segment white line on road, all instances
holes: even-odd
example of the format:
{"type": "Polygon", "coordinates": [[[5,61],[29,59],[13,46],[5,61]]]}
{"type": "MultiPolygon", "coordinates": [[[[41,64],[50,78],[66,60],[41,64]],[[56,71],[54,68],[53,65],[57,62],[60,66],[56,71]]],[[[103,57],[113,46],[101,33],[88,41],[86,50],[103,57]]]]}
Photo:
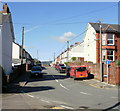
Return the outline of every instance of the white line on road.
{"type": "Polygon", "coordinates": [[[67,88],[61,84],[60,85],[61,87],[67,90],[70,90],[67,88]]]}
{"type": "Polygon", "coordinates": [[[29,94],[27,94],[28,96],[33,98],[35,97],[29,94]]]}
{"type": "Polygon", "coordinates": [[[119,98],[117,97],[110,97],[113,98],[119,98]]]}
{"type": "Polygon", "coordinates": [[[56,79],[55,78],[56,82],[60,82],[56,79]]]}
{"type": "Polygon", "coordinates": [[[82,94],[88,95],[92,95],[91,94],[83,92],[79,92],[82,94]]]}
{"type": "Polygon", "coordinates": [[[42,101],[47,103],[51,103],[48,101],[43,99],[39,99],[42,101]]]}
{"type": "Polygon", "coordinates": [[[68,106],[60,105],[62,107],[68,109],[75,109],[73,108],[68,106]]]}

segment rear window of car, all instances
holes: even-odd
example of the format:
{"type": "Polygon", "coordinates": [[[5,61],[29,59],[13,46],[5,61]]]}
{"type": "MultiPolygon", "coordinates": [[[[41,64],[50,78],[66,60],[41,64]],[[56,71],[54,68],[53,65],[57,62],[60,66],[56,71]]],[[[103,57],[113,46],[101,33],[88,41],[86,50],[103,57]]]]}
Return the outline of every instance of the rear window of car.
{"type": "Polygon", "coordinates": [[[78,67],[80,68],[76,68],[76,72],[77,71],[81,72],[86,70],[86,67],[78,67]]]}
{"type": "Polygon", "coordinates": [[[64,66],[64,64],[59,64],[59,66],[64,66]]]}
{"type": "Polygon", "coordinates": [[[66,69],[66,67],[61,67],[62,69],[66,69]]]}

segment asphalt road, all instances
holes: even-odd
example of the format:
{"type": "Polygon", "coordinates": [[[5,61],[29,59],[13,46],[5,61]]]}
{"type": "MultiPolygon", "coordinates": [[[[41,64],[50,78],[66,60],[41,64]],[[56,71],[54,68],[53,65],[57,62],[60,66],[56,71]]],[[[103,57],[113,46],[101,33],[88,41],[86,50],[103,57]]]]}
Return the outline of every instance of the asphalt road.
{"type": "Polygon", "coordinates": [[[70,109],[107,109],[105,110],[111,109],[118,108],[119,103],[118,102],[118,90],[116,89],[103,89],[90,86],[86,81],[91,81],[89,80],[73,80],[73,78],[69,78],[63,73],[58,73],[55,69],[50,67],[43,71],[44,76],[42,77],[44,78],[27,78],[27,83],[24,87],[20,87],[17,89],[14,90],[18,90],[12,94],[4,94],[3,104],[3,108],[7,108],[9,109],[13,108],[15,109],[19,108],[26,109],[70,109]],[[11,102],[9,103],[10,98],[11,100],[12,98],[14,103],[15,102],[19,105],[13,105],[13,103],[11,102]],[[17,99],[21,101],[22,102],[18,102],[17,99]]]}

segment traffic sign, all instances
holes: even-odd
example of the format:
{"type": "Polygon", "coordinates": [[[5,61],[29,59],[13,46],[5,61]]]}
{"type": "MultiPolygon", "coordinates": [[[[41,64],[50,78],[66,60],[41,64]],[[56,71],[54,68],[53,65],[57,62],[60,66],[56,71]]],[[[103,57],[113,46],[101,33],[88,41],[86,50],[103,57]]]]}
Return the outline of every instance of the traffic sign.
{"type": "Polygon", "coordinates": [[[111,61],[110,60],[106,60],[105,64],[110,64],[111,61]]]}

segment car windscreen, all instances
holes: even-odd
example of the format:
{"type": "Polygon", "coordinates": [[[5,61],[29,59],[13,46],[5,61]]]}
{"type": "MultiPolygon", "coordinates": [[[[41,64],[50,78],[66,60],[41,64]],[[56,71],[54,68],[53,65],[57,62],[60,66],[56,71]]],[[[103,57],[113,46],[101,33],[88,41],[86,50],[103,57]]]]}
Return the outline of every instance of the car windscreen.
{"type": "Polygon", "coordinates": [[[86,70],[86,67],[80,67],[76,68],[76,71],[81,72],[86,70]]]}

